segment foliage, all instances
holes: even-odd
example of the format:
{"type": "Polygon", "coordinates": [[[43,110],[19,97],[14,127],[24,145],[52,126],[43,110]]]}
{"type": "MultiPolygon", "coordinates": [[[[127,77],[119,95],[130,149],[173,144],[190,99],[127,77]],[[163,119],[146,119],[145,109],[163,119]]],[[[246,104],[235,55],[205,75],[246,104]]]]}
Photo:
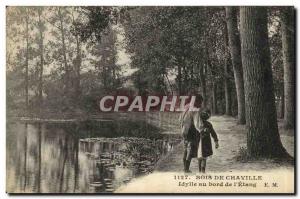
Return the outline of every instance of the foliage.
{"type": "MultiPolygon", "coordinates": [[[[132,82],[136,94],[144,95],[149,94],[186,94],[194,91],[202,92],[208,102],[207,106],[211,106],[213,86],[217,87],[216,96],[218,108],[221,113],[225,111],[224,86],[224,79],[228,78],[231,85],[234,88],[234,78],[230,65],[228,74],[225,75],[224,66],[228,61],[228,57],[226,41],[226,28],[224,7],[108,7],[7,7],[7,101],[8,111],[18,110],[19,114],[25,114],[25,79],[29,79],[29,109],[33,114],[37,111],[39,99],[38,94],[39,88],[42,87],[43,105],[43,111],[57,113],[78,111],[83,112],[94,112],[97,108],[97,101],[100,96],[122,89],[129,89],[128,82],[132,82]],[[130,66],[117,63],[120,57],[120,49],[126,49],[126,54],[130,56],[130,66]],[[40,81],[41,68],[40,53],[40,31],[44,34],[43,47],[44,67],[42,73],[42,81],[40,81]],[[135,71],[128,76],[123,75],[126,66],[135,71]],[[28,74],[26,78],[26,56],[29,60],[28,67],[28,74]],[[28,22],[29,35],[26,35],[26,18],[28,22]],[[39,24],[38,15],[41,10],[41,21],[39,24]],[[26,38],[28,38],[29,45],[26,50],[26,38]],[[120,41],[120,36],[124,37],[124,41],[120,41]]],[[[283,77],[281,37],[279,17],[280,9],[272,6],[269,10],[269,33],[271,58],[274,80],[275,94],[277,101],[282,98],[283,82],[283,77]]],[[[233,89],[231,96],[235,97],[235,90],[233,89]]],[[[237,109],[235,104],[232,109],[237,109]]]]}

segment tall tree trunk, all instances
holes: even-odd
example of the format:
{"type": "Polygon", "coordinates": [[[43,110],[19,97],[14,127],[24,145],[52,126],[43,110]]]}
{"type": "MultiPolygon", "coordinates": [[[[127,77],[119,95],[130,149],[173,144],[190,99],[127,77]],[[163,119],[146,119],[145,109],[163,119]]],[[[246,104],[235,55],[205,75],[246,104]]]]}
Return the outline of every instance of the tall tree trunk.
{"type": "Polygon", "coordinates": [[[190,77],[189,80],[189,89],[191,90],[195,90],[194,79],[194,72],[195,74],[194,70],[194,66],[192,65],[190,65],[189,69],[189,73],[190,77]]]}
{"type": "MultiPolygon", "coordinates": [[[[76,52],[75,69],[76,73],[75,82],[75,95],[77,98],[79,97],[81,93],[80,85],[81,75],[80,77],[81,65],[82,60],[81,51],[81,44],[80,39],[78,34],[75,35],[76,43],[76,52]]],[[[74,14],[72,11],[72,16],[73,24],[75,24],[75,21],[74,14]]]]}
{"type": "Polygon", "coordinates": [[[231,116],[232,115],[231,108],[232,103],[231,102],[231,87],[229,77],[229,68],[228,61],[230,61],[226,58],[224,65],[224,86],[225,102],[225,115],[231,116]]]}
{"type": "Polygon", "coordinates": [[[285,103],[284,122],[284,127],[288,129],[294,128],[295,122],[295,65],[295,45],[294,40],[295,35],[294,24],[295,12],[293,7],[288,7],[283,10],[281,22],[282,32],[282,49],[283,53],[284,73],[284,94],[285,100],[284,98],[285,103]]]}
{"type": "Polygon", "coordinates": [[[213,82],[213,86],[212,99],[212,114],[218,114],[217,99],[217,86],[216,82],[213,82]]]}
{"type": "Polygon", "coordinates": [[[187,88],[188,86],[188,72],[186,64],[184,64],[182,65],[183,79],[184,89],[185,91],[189,89],[187,88]]]}
{"type": "MultiPolygon", "coordinates": [[[[213,79],[212,82],[212,90],[213,88],[212,95],[212,104],[211,102],[212,108],[212,114],[218,114],[217,99],[217,83],[215,79],[213,79]]],[[[215,72],[209,56],[208,47],[207,43],[205,46],[206,48],[206,55],[208,70],[209,70],[212,77],[215,77],[216,76],[216,72],[215,72]]]]}
{"type": "Polygon", "coordinates": [[[43,101],[43,76],[44,58],[44,53],[43,36],[43,25],[41,20],[41,16],[42,12],[41,8],[39,8],[38,13],[38,17],[39,21],[38,22],[40,38],[39,45],[40,61],[39,78],[39,87],[38,85],[39,92],[38,90],[39,96],[39,111],[40,117],[42,113],[43,101]]]}
{"type": "Polygon", "coordinates": [[[116,66],[115,62],[116,64],[116,59],[117,58],[113,57],[113,62],[111,70],[112,70],[112,75],[111,73],[112,77],[112,81],[111,79],[112,83],[112,87],[116,87],[116,66]]]}
{"type": "Polygon", "coordinates": [[[227,60],[224,65],[224,84],[225,100],[225,114],[229,116],[233,115],[232,114],[231,109],[232,102],[231,104],[231,91],[230,82],[228,76],[228,71],[229,65],[228,67],[227,60]]]}
{"type": "Polygon", "coordinates": [[[202,94],[203,100],[203,107],[205,107],[206,109],[207,105],[207,99],[206,84],[205,72],[204,67],[204,63],[203,65],[199,67],[199,71],[200,81],[202,94]]]}
{"type": "Polygon", "coordinates": [[[234,88],[231,90],[231,97],[232,101],[231,99],[232,103],[231,108],[232,108],[231,110],[233,118],[234,117],[236,117],[238,113],[238,104],[236,96],[237,96],[236,91],[236,89],[235,89],[233,84],[230,85],[234,88]]]}
{"type": "Polygon", "coordinates": [[[81,92],[80,87],[80,81],[81,75],[80,77],[81,65],[82,60],[81,53],[81,48],[80,41],[77,35],[76,37],[76,41],[77,57],[76,61],[77,65],[76,70],[76,84],[75,91],[76,95],[78,95],[79,96],[81,92]]]}
{"type": "Polygon", "coordinates": [[[245,116],[245,100],[244,87],[243,74],[241,56],[241,47],[238,28],[237,25],[237,7],[226,7],[226,14],[227,28],[228,34],[229,46],[233,68],[235,81],[237,99],[238,111],[238,123],[240,124],[244,124],[246,123],[245,116]]]}
{"type": "Polygon", "coordinates": [[[182,75],[181,62],[179,62],[177,67],[178,67],[177,81],[178,83],[178,94],[181,95],[182,93],[182,75]]]}
{"type": "Polygon", "coordinates": [[[225,101],[225,114],[230,116],[232,115],[231,108],[232,103],[231,102],[231,87],[229,77],[229,68],[230,62],[229,64],[230,58],[230,54],[228,51],[228,41],[227,28],[225,24],[224,36],[225,50],[225,55],[224,72],[224,83],[225,101]]]}
{"type": "Polygon", "coordinates": [[[27,7],[26,10],[26,14],[25,18],[26,28],[26,55],[25,72],[25,103],[26,115],[28,115],[29,107],[29,75],[29,17],[27,7]]]}
{"type": "Polygon", "coordinates": [[[282,89],[280,99],[280,106],[279,104],[280,108],[279,118],[283,119],[284,118],[285,106],[284,93],[284,89],[282,89]]]}
{"type": "Polygon", "coordinates": [[[247,144],[247,148],[249,155],[255,158],[264,157],[289,157],[281,142],[278,130],[276,113],[275,100],[273,89],[273,80],[270,59],[270,52],[268,40],[267,17],[267,7],[241,7],[240,12],[241,47],[242,63],[244,75],[245,90],[246,112],[247,144]]]}
{"type": "Polygon", "coordinates": [[[58,13],[60,24],[60,30],[61,34],[62,50],[63,61],[64,65],[65,73],[65,94],[68,95],[69,93],[70,85],[70,73],[67,61],[66,47],[65,42],[65,34],[64,27],[63,16],[61,12],[61,8],[58,8],[58,13]]]}

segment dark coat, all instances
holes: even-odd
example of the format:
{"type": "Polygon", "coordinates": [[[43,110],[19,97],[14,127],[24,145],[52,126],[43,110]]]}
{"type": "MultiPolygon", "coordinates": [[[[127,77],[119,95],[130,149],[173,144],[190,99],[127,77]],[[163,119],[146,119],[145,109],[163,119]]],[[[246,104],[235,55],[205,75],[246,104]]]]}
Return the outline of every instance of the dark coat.
{"type": "Polygon", "coordinates": [[[204,127],[200,135],[201,135],[202,149],[202,156],[205,157],[211,156],[213,153],[211,138],[211,136],[214,140],[214,142],[218,142],[218,138],[216,132],[215,132],[211,123],[207,121],[204,121],[204,127]]]}
{"type": "Polygon", "coordinates": [[[196,128],[195,127],[193,121],[189,129],[187,134],[184,138],[184,145],[186,152],[187,159],[196,158],[197,156],[199,144],[200,139],[200,135],[196,128]]]}
{"type": "Polygon", "coordinates": [[[211,123],[207,121],[204,121],[204,127],[201,133],[201,134],[197,131],[192,121],[192,124],[189,130],[187,136],[183,139],[185,139],[185,148],[187,151],[187,156],[191,158],[195,158],[198,157],[198,152],[199,142],[201,138],[202,146],[202,156],[205,157],[211,156],[213,153],[211,138],[212,136],[215,142],[218,142],[218,138],[216,132],[215,132],[211,123]]]}

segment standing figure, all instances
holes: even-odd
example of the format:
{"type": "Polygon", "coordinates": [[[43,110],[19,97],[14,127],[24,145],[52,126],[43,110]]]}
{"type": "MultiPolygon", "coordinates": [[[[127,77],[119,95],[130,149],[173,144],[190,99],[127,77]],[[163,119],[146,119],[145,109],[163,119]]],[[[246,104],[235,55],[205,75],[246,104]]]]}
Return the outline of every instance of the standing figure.
{"type": "Polygon", "coordinates": [[[201,106],[202,106],[203,99],[201,95],[197,94],[196,97],[194,104],[194,108],[198,108],[200,110],[195,111],[195,110],[190,109],[191,104],[188,103],[180,117],[181,131],[183,137],[184,149],[183,160],[184,172],[191,172],[189,169],[192,158],[197,158],[198,156],[197,155],[200,138],[200,126],[201,128],[200,112],[202,108],[201,106]]]}
{"type": "Polygon", "coordinates": [[[199,140],[198,150],[197,154],[198,158],[199,172],[205,173],[206,163],[207,157],[211,156],[213,153],[211,138],[212,137],[215,143],[215,148],[219,148],[218,139],[216,132],[215,132],[211,123],[207,121],[209,119],[210,115],[208,112],[202,111],[200,114],[200,118],[201,122],[199,134],[200,139],[199,140]]]}

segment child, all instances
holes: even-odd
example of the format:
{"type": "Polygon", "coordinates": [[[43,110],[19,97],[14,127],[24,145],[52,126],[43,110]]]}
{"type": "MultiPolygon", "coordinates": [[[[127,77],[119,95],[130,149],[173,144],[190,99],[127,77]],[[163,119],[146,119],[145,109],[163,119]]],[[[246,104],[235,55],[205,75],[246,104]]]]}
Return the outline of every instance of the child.
{"type": "Polygon", "coordinates": [[[202,111],[200,114],[201,123],[202,123],[201,127],[201,131],[199,132],[200,136],[200,138],[198,150],[198,156],[199,172],[205,173],[206,161],[207,157],[212,155],[213,153],[211,139],[211,135],[214,140],[215,144],[215,148],[219,148],[218,139],[216,132],[215,132],[211,123],[207,121],[209,119],[210,115],[208,112],[202,111]]]}

